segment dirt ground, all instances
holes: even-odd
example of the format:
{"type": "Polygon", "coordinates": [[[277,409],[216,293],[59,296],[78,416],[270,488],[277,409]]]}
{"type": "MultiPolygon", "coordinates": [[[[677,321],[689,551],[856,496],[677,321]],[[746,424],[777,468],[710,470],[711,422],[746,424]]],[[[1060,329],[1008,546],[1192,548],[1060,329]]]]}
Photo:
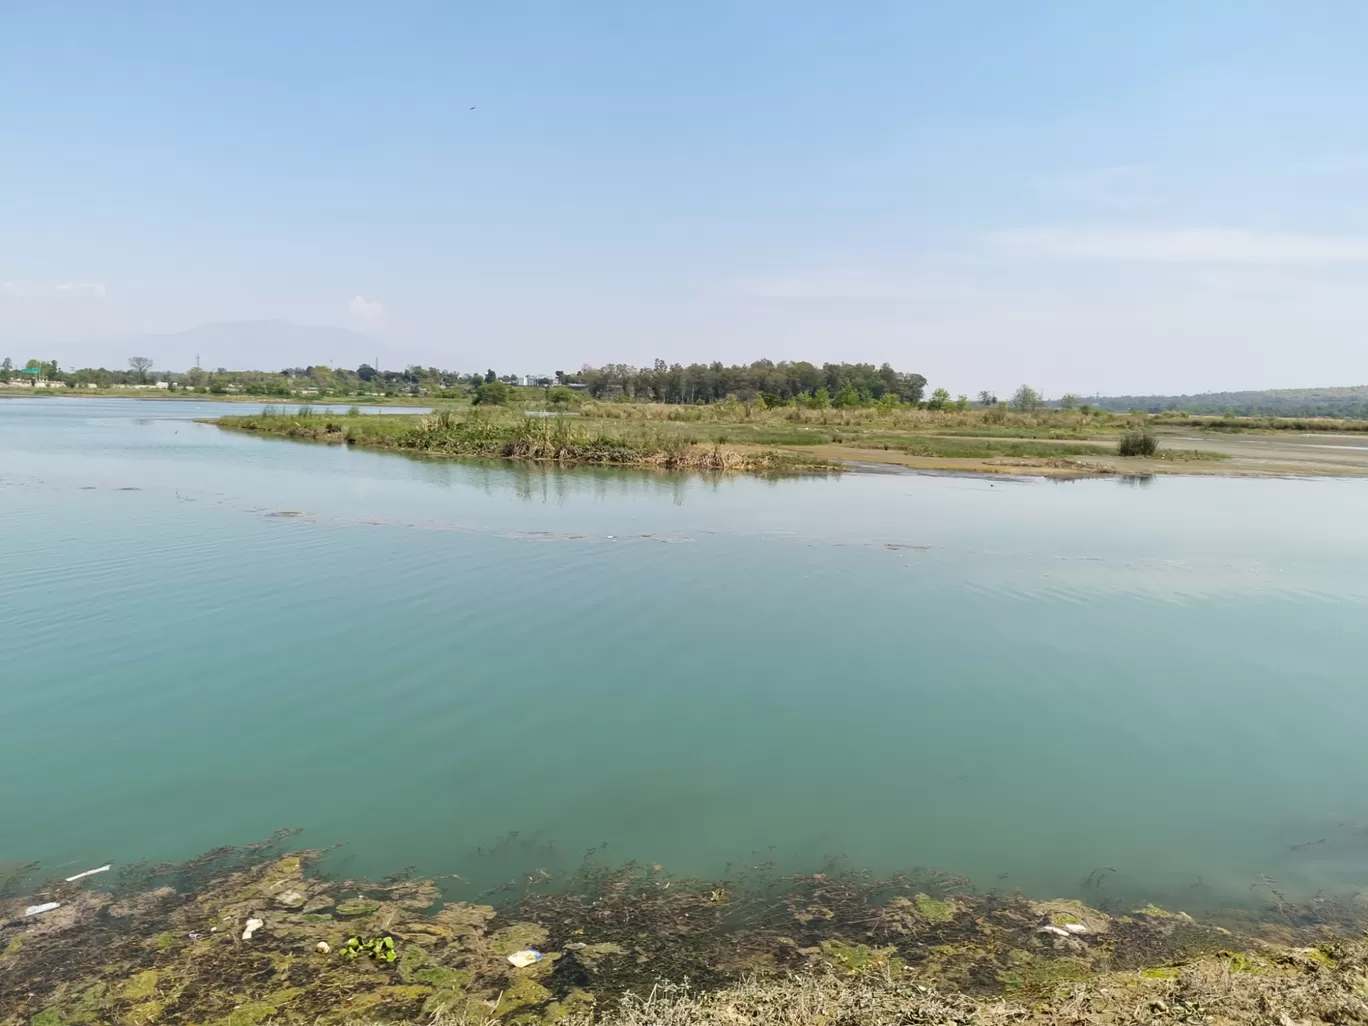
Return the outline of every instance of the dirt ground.
{"type": "Polygon", "coordinates": [[[1287,433],[1215,435],[1196,432],[1159,432],[1163,450],[1194,450],[1224,455],[1220,460],[1176,460],[1117,457],[1114,453],[1115,439],[1098,439],[1098,454],[1054,459],[1007,457],[968,459],[919,456],[892,449],[873,449],[837,444],[785,449],[796,454],[848,465],[853,469],[881,466],[960,473],[1009,474],[1060,477],[1083,476],[1094,474],[1175,474],[1213,476],[1368,476],[1368,436],[1323,434],[1310,436],[1287,433]]]}

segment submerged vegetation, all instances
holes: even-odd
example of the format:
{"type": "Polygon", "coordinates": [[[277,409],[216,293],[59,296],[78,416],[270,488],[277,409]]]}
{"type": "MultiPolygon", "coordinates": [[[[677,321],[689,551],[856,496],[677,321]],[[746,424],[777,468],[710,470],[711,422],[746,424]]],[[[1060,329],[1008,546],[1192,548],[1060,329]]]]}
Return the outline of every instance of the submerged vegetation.
{"type": "Polygon", "coordinates": [[[109,892],[62,880],[24,887],[33,866],[0,883],[0,1026],[393,1022],[645,1023],[1126,1022],[1279,1022],[1251,1015],[1282,1008],[1297,1021],[1311,1009],[1336,1010],[1336,1023],[1368,1018],[1362,991],[1368,944],[1344,939],[1368,926],[1368,909],[1353,899],[1278,904],[1203,921],[1155,907],[1102,911],[1077,900],[1035,901],[1019,893],[979,892],[965,879],[927,870],[881,878],[833,864],[818,873],[782,875],[766,864],[719,882],[678,878],[659,865],[606,866],[590,853],[578,870],[559,880],[534,866],[540,850],[510,842],[502,854],[530,861],[509,883],[477,896],[462,878],[415,879],[403,874],[378,882],[334,877],[321,851],[283,851],[284,834],[266,845],[216,851],[181,865],[127,867],[109,892]],[[49,902],[59,907],[28,916],[26,907],[49,902]]]}

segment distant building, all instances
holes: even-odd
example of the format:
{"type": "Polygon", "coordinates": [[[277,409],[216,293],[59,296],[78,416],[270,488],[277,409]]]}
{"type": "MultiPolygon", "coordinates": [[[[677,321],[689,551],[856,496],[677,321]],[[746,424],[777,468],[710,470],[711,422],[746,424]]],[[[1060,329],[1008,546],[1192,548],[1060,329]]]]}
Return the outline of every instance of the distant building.
{"type": "Polygon", "coordinates": [[[521,384],[525,387],[537,387],[549,385],[551,382],[551,378],[543,375],[523,375],[521,379],[521,384]]]}

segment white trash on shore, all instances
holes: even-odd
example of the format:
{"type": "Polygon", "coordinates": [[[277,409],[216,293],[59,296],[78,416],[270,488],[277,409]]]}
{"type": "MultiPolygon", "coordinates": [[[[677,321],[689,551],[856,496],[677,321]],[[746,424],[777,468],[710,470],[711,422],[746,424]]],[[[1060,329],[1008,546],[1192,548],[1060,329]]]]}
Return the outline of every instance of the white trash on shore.
{"type": "Polygon", "coordinates": [[[515,952],[507,956],[507,960],[516,967],[523,968],[536,963],[543,958],[542,952],[530,948],[515,952]]]}
{"type": "Polygon", "coordinates": [[[41,914],[59,908],[60,902],[48,902],[42,904],[29,906],[25,909],[24,916],[31,916],[41,914]]]}
{"type": "Polygon", "coordinates": [[[112,868],[112,864],[106,864],[106,865],[79,873],[65,878],[65,882],[73,882],[86,877],[108,871],[112,868]]]}
{"type": "Polygon", "coordinates": [[[258,918],[249,918],[246,923],[242,936],[242,941],[250,940],[256,930],[261,928],[265,925],[263,920],[258,918]]]}

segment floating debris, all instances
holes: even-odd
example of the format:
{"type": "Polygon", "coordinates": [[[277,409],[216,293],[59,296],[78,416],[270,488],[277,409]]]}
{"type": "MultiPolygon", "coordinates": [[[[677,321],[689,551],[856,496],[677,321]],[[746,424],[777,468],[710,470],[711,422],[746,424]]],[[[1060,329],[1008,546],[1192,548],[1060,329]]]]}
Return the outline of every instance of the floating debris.
{"type": "Polygon", "coordinates": [[[518,968],[524,968],[541,961],[544,956],[539,950],[529,948],[515,952],[507,956],[507,960],[513,965],[518,968]]]}
{"type": "Polygon", "coordinates": [[[112,864],[106,864],[106,865],[85,871],[65,878],[65,882],[73,882],[83,878],[108,871],[112,868],[112,864]]]}

